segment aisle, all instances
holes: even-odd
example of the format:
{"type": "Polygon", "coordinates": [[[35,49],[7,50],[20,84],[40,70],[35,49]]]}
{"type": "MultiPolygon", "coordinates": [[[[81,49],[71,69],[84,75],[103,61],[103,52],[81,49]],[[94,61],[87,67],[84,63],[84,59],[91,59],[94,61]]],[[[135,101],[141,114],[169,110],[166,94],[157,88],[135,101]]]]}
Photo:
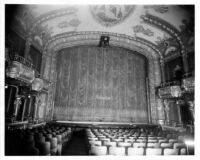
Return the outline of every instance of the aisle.
{"type": "Polygon", "coordinates": [[[72,136],[70,141],[67,143],[63,145],[62,154],[63,155],[88,155],[87,147],[85,139],[86,135],[85,131],[81,130],[83,131],[78,131],[74,132],[72,136]]]}

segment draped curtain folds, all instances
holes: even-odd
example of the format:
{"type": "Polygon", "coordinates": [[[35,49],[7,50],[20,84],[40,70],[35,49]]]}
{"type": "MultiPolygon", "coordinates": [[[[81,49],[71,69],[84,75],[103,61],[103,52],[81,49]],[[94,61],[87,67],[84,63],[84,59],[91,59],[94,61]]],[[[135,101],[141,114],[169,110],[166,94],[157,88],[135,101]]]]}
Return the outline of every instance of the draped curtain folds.
{"type": "Polygon", "coordinates": [[[145,81],[147,73],[146,68],[146,60],[144,56],[140,55],[136,52],[121,48],[115,47],[103,48],[92,46],[81,46],[77,47],[73,47],[60,50],[57,56],[57,77],[56,92],[54,114],[54,119],[61,120],[84,121],[107,122],[125,122],[148,123],[146,85],[145,81]]]}

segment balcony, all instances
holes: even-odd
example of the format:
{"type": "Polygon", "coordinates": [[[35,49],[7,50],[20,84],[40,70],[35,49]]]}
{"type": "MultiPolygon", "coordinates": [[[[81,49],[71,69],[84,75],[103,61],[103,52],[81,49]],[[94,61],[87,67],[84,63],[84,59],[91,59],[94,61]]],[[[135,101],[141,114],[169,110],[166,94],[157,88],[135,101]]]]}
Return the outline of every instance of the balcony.
{"type": "Polygon", "coordinates": [[[188,73],[184,75],[181,81],[182,82],[178,81],[167,82],[161,83],[161,84],[158,88],[158,96],[163,99],[180,98],[186,93],[194,93],[194,85],[195,87],[194,80],[194,76],[193,71],[192,73],[188,73]]]}

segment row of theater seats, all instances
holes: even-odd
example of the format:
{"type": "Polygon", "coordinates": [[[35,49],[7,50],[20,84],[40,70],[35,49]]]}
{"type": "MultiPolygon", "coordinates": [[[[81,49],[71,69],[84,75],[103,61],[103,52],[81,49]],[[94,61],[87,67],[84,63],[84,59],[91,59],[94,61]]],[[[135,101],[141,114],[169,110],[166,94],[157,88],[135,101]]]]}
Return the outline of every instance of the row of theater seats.
{"type": "Polygon", "coordinates": [[[70,138],[72,134],[72,130],[70,127],[60,126],[46,125],[46,126],[38,128],[28,129],[19,129],[6,131],[6,155],[61,155],[62,147],[63,143],[69,141],[70,138]]]}
{"type": "Polygon", "coordinates": [[[182,137],[177,135],[176,133],[172,133],[150,129],[146,130],[140,129],[87,129],[88,144],[89,150],[90,155],[131,155],[129,156],[136,155],[186,155],[187,153],[186,146],[181,140],[182,137]]]}

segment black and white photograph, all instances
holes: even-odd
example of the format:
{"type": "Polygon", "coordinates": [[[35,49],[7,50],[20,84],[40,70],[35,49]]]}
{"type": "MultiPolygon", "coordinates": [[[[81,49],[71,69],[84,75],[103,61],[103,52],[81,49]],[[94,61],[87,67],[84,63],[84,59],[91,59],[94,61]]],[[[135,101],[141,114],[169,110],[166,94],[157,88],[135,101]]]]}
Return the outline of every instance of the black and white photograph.
{"type": "Polygon", "coordinates": [[[196,115],[195,82],[195,15],[196,6],[192,1],[187,4],[147,4],[105,3],[95,4],[91,3],[81,4],[58,4],[45,3],[6,3],[2,5],[5,13],[4,18],[3,50],[1,54],[3,58],[3,69],[2,73],[3,81],[2,113],[2,132],[1,141],[3,148],[3,157],[30,156],[78,156],[83,157],[105,156],[109,157],[118,156],[122,158],[133,156],[147,157],[154,156],[160,157],[175,155],[178,159],[185,156],[196,157],[196,131],[195,119],[196,115]]]}

